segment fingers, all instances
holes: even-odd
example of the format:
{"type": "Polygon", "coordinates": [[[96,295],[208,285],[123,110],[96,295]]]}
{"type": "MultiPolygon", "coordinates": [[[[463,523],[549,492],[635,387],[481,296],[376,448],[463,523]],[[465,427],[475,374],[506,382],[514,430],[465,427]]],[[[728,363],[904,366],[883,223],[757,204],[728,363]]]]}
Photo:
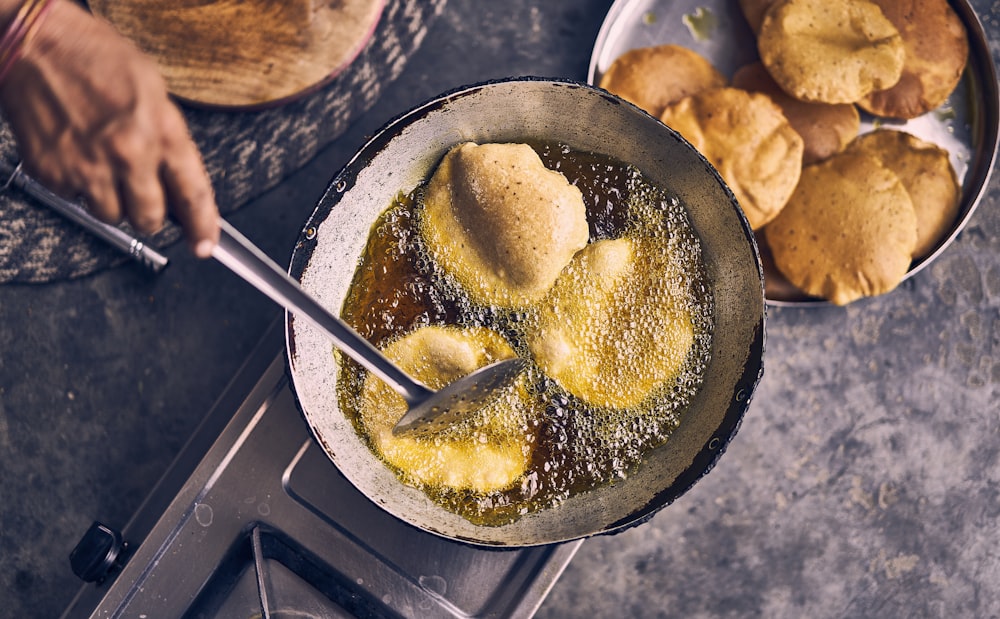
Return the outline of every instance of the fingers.
{"type": "Polygon", "coordinates": [[[88,209],[99,219],[107,223],[115,224],[121,221],[123,215],[115,180],[108,174],[98,175],[96,172],[87,178],[85,185],[77,191],[70,199],[78,199],[83,198],[88,209]]]}
{"type": "Polygon", "coordinates": [[[155,168],[143,170],[141,174],[135,174],[124,180],[120,189],[121,203],[126,217],[139,232],[150,235],[159,231],[163,226],[167,211],[164,192],[155,168]]]}
{"type": "Polygon", "coordinates": [[[120,215],[124,215],[136,230],[145,234],[154,234],[162,228],[167,210],[164,191],[158,173],[160,153],[158,136],[140,123],[127,123],[110,137],[108,148],[110,169],[117,177],[114,187],[120,215]]]}
{"type": "Polygon", "coordinates": [[[219,238],[218,212],[210,180],[202,162],[199,151],[189,135],[180,112],[174,108],[167,120],[166,129],[168,140],[160,174],[172,212],[183,228],[190,248],[200,258],[209,258],[219,238]]]}
{"type": "Polygon", "coordinates": [[[190,136],[181,112],[170,102],[164,98],[160,107],[145,122],[129,123],[109,140],[107,151],[110,155],[109,168],[119,176],[117,182],[91,180],[88,194],[94,201],[95,207],[109,219],[120,218],[122,213],[137,230],[149,235],[161,229],[169,208],[183,229],[191,250],[200,258],[208,258],[218,239],[218,214],[210,181],[197,148],[190,136]]]}
{"type": "Polygon", "coordinates": [[[210,181],[199,152],[188,132],[183,117],[175,106],[167,100],[154,121],[145,124],[123,123],[107,130],[101,138],[92,140],[88,149],[77,149],[72,159],[74,166],[65,166],[58,158],[48,157],[35,158],[29,171],[57,193],[73,200],[83,198],[90,212],[105,222],[115,224],[125,218],[141,233],[152,234],[161,229],[169,209],[183,229],[191,250],[200,258],[208,258],[219,238],[218,213],[210,181]]]}
{"type": "Polygon", "coordinates": [[[75,157],[77,165],[73,167],[64,166],[61,162],[50,156],[24,160],[25,171],[50,190],[68,200],[82,204],[99,220],[112,225],[119,223],[123,218],[122,202],[119,195],[118,180],[114,177],[112,168],[108,165],[96,164],[82,157],[75,157]]]}

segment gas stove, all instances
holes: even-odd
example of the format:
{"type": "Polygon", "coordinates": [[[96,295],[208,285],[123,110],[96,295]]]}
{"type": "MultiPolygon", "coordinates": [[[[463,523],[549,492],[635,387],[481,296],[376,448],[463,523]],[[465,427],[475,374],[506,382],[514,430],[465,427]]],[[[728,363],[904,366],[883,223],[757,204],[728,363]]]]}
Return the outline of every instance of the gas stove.
{"type": "Polygon", "coordinates": [[[531,617],[582,542],[517,549],[496,549],[462,544],[416,529],[381,510],[343,477],[308,432],[287,382],[281,326],[275,323],[136,515],[120,532],[96,522],[71,555],[74,572],[89,583],[81,589],[63,617],[191,617],[531,617]]]}

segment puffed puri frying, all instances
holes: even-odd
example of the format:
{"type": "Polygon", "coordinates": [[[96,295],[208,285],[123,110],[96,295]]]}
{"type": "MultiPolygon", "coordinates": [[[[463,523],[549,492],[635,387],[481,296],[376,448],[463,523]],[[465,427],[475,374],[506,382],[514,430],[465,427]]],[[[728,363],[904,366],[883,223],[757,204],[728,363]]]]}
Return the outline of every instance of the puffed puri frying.
{"type": "Polygon", "coordinates": [[[677,378],[695,341],[691,315],[684,303],[685,292],[677,287],[683,279],[680,265],[670,258],[670,251],[649,239],[623,237],[594,242],[577,254],[558,279],[539,311],[538,324],[529,337],[529,347],[540,368],[566,390],[588,404],[619,409],[637,406],[664,385],[677,378]]]}
{"type": "Polygon", "coordinates": [[[828,103],[855,103],[872,92],[889,88],[898,82],[902,73],[905,54],[902,38],[896,27],[887,19],[878,5],[868,0],[781,0],[769,8],[764,16],[758,36],[758,50],[763,63],[782,89],[800,100],[828,103]]]}
{"type": "MultiPolygon", "coordinates": [[[[365,381],[361,395],[360,418],[374,448],[387,463],[399,470],[408,483],[485,493],[509,487],[526,471],[534,442],[527,425],[530,401],[522,379],[463,423],[455,424],[431,437],[394,436],[391,430],[407,410],[406,402],[382,380],[369,374],[365,381]]],[[[516,356],[508,343],[496,332],[481,327],[464,329],[458,327],[428,326],[416,330],[386,346],[382,353],[405,371],[433,389],[437,389],[490,363],[516,356]]]]}
{"type": "Polygon", "coordinates": [[[425,193],[421,233],[436,263],[459,282],[474,302],[495,307],[525,307],[541,299],[576,252],[587,244],[590,234],[582,193],[560,173],[546,168],[537,153],[527,144],[478,144],[467,142],[454,147],[447,153],[432,176],[425,193]]]}

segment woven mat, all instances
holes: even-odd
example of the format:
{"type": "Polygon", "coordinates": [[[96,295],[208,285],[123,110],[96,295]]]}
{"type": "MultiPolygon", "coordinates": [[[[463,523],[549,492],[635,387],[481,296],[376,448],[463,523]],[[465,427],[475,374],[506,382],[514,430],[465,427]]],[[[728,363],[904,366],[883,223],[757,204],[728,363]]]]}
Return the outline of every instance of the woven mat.
{"type": "MultiPolygon", "coordinates": [[[[356,118],[372,106],[387,85],[401,73],[406,61],[421,44],[432,19],[441,13],[447,0],[389,0],[369,45],[343,73],[318,92],[278,108],[257,112],[226,112],[184,108],[193,138],[200,148],[213,183],[220,212],[231,212],[268,190],[312,159],[320,150],[342,134],[356,118]]],[[[80,228],[17,193],[0,194],[0,283],[40,283],[78,277],[120,264],[127,259],[80,228]]],[[[12,168],[18,157],[9,126],[0,118],[0,159],[12,168]]],[[[180,238],[180,230],[170,225],[148,241],[154,247],[164,247],[180,238]]]]}

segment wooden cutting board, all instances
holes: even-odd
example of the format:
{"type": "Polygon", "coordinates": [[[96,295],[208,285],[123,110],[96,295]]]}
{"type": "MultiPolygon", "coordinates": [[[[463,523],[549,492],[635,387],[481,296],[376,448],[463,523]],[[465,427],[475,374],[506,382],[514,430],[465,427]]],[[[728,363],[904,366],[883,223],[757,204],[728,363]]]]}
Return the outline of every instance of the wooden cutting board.
{"type": "Polygon", "coordinates": [[[382,12],[384,0],[90,0],[89,5],[93,13],[107,20],[157,61],[173,95],[189,102],[218,108],[254,108],[275,105],[294,99],[321,86],[345,69],[369,41],[382,12]]]}

